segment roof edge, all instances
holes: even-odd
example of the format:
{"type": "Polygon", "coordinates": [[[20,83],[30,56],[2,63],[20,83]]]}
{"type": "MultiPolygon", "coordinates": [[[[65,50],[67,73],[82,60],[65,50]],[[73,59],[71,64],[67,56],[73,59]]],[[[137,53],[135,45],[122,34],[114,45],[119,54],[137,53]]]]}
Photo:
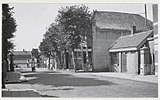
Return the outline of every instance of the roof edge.
{"type": "Polygon", "coordinates": [[[132,51],[139,50],[135,47],[132,47],[128,48],[120,48],[114,49],[110,49],[109,52],[117,52],[128,51],[132,51]]]}
{"type": "Polygon", "coordinates": [[[153,36],[153,29],[149,35],[148,33],[148,35],[137,47],[139,50],[141,46],[145,44],[144,43],[148,40],[146,39],[151,36],[152,34],[153,36]]]}
{"type": "Polygon", "coordinates": [[[137,45],[139,46],[129,47],[130,46],[126,47],[116,48],[111,49],[113,46],[114,45],[117,43],[120,38],[128,36],[132,36],[130,35],[122,36],[115,41],[109,48],[109,50],[114,51],[121,50],[122,52],[123,48],[125,50],[127,48],[137,48],[137,50],[140,49],[141,46],[144,45],[144,44],[147,40],[148,37],[152,35],[153,35],[153,30],[149,30],[149,31],[146,31],[134,34],[134,35],[138,35],[143,34],[146,32],[149,32],[150,31],[150,32],[146,38],[139,44],[137,45]]]}

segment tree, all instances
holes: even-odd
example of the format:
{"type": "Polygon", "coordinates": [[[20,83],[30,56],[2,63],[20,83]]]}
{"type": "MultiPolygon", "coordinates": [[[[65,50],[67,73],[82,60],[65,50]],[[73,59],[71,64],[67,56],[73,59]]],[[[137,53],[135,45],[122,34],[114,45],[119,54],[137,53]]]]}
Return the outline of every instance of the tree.
{"type": "MultiPolygon", "coordinates": [[[[88,37],[86,38],[90,39],[93,37],[91,36],[92,30],[92,25],[91,14],[88,7],[84,5],[75,5],[73,6],[68,6],[64,8],[62,8],[58,11],[59,13],[56,19],[56,21],[62,28],[63,33],[66,34],[67,38],[66,38],[67,40],[66,45],[72,49],[72,53],[73,63],[74,61],[74,55],[73,53],[75,48],[79,48],[78,47],[82,42],[86,41],[85,37],[88,37]]],[[[74,63],[74,67],[76,71],[75,65],[74,63]]]]}
{"type": "MultiPolygon", "coordinates": [[[[49,58],[49,68],[50,66],[50,57],[54,58],[55,59],[56,59],[58,52],[60,51],[62,42],[61,39],[59,26],[53,23],[52,23],[45,34],[44,33],[44,38],[39,47],[40,50],[42,54],[49,58]]],[[[56,60],[55,61],[55,63],[57,63],[56,60]]],[[[56,64],[55,66],[57,66],[56,64]]]]}
{"type": "Polygon", "coordinates": [[[36,58],[37,62],[37,66],[40,67],[40,63],[39,62],[40,58],[40,54],[38,50],[39,49],[32,49],[32,51],[31,52],[33,57],[36,58]]]}
{"type": "Polygon", "coordinates": [[[11,49],[15,48],[14,47],[13,43],[9,40],[15,36],[13,34],[16,30],[16,25],[17,27],[15,19],[13,17],[13,12],[11,11],[13,8],[13,7],[11,8],[10,9],[8,4],[3,4],[2,7],[2,51],[3,61],[4,59],[7,60],[7,55],[11,49]]]}
{"type": "Polygon", "coordinates": [[[5,70],[9,71],[8,70],[8,66],[7,57],[8,54],[11,50],[12,48],[13,50],[14,46],[10,39],[14,37],[14,34],[13,34],[16,30],[16,25],[17,27],[15,19],[13,17],[13,12],[11,11],[13,8],[14,7],[10,8],[8,4],[2,4],[2,70],[3,68],[2,73],[2,77],[3,75],[2,80],[2,88],[5,88],[4,81],[6,76],[6,72],[5,70]]]}
{"type": "Polygon", "coordinates": [[[41,52],[41,54],[49,58],[49,66],[48,66],[50,69],[50,59],[51,53],[50,49],[49,42],[47,39],[43,39],[41,43],[40,44],[39,49],[41,52]]]}

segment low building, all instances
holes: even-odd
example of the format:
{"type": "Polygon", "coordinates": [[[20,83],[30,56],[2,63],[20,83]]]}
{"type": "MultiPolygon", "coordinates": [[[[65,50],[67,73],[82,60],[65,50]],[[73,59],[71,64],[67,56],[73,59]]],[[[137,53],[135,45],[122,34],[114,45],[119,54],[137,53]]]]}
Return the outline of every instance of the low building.
{"type": "MultiPolygon", "coordinates": [[[[153,60],[151,56],[151,51],[152,47],[150,47],[148,39],[149,38],[153,37],[153,31],[151,30],[149,31],[141,32],[134,34],[136,33],[131,33],[133,34],[125,36],[121,36],[118,40],[114,42],[109,50],[111,57],[112,71],[115,72],[127,73],[136,74],[150,74],[154,73],[154,69],[155,69],[153,65],[153,60]]],[[[134,32],[133,30],[132,32],[134,32]]]]}
{"type": "Polygon", "coordinates": [[[30,63],[31,55],[31,51],[27,51],[23,50],[24,51],[15,51],[13,52],[14,58],[14,63],[15,67],[22,67],[20,68],[25,67],[29,67],[30,63]]]}

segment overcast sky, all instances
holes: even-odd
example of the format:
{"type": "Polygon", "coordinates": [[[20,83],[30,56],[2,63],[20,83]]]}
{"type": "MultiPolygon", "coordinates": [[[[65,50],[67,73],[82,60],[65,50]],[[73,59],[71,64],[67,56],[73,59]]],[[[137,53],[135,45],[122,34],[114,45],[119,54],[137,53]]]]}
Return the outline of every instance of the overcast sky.
{"type": "MultiPolygon", "coordinates": [[[[16,45],[15,50],[23,50],[21,49],[29,50],[29,51],[33,49],[31,48],[38,48],[39,45],[43,38],[43,34],[45,34],[46,29],[50,24],[54,22],[56,16],[57,16],[59,8],[64,7],[70,5],[75,5],[73,4],[46,4],[36,4],[38,3],[32,4],[31,3],[25,4],[20,4],[22,3],[14,4],[13,3],[8,5],[10,5],[10,7],[14,7],[13,11],[15,12],[13,16],[15,17],[17,24],[17,29],[15,38],[13,39],[15,44],[16,45]]],[[[124,12],[128,13],[141,14],[143,17],[144,15],[144,4],[93,4],[89,3],[91,4],[86,4],[90,9],[92,11],[96,9],[99,11],[109,11],[124,12]]],[[[152,20],[152,8],[151,4],[147,4],[147,15],[148,19],[152,20]]]]}

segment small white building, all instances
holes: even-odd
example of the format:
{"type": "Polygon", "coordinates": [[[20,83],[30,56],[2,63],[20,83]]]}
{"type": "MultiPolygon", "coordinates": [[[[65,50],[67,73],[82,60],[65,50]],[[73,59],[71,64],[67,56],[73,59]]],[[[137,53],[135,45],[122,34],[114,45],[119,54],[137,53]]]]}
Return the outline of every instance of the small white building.
{"type": "Polygon", "coordinates": [[[24,51],[15,51],[13,52],[14,58],[14,63],[15,67],[19,67],[24,68],[25,67],[29,67],[29,63],[31,58],[31,52],[29,51],[22,50],[24,51]]]}

